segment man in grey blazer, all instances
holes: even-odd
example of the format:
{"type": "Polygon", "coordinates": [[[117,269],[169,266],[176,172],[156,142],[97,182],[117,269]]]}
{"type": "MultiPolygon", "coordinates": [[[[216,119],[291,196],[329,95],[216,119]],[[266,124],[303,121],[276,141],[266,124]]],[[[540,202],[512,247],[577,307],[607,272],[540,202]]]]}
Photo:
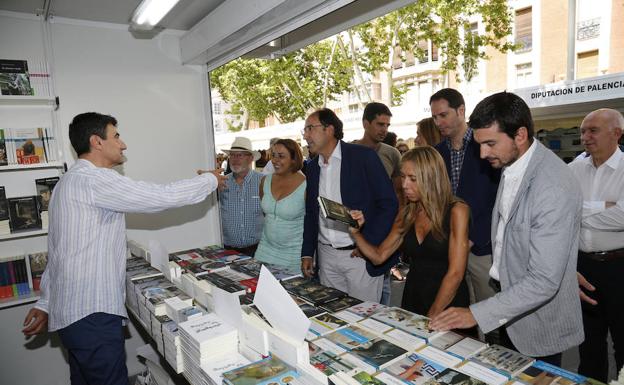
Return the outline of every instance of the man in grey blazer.
{"type": "Polygon", "coordinates": [[[465,308],[449,308],[431,320],[431,327],[437,330],[473,327],[478,324],[485,333],[501,327],[503,344],[522,353],[557,365],[561,365],[561,352],[582,342],[584,337],[576,269],[582,202],[581,191],[568,167],[553,153],[533,138],[533,123],[529,109],[525,102],[515,94],[502,92],[487,97],[478,104],[470,117],[469,125],[473,128],[475,140],[480,144],[481,157],[487,159],[494,168],[503,168],[503,173],[492,215],[493,264],[490,273],[492,283],[499,291],[495,296],[465,308]]]}

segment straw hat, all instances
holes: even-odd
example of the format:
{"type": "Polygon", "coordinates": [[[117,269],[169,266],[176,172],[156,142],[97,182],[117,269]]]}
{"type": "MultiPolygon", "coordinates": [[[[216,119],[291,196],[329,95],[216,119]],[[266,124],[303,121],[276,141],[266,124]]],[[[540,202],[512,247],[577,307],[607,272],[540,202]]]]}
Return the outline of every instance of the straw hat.
{"type": "Polygon", "coordinates": [[[256,161],[260,158],[261,154],[257,151],[252,150],[252,144],[250,139],[243,137],[235,137],[234,141],[231,146],[229,150],[224,149],[222,151],[229,155],[232,152],[247,152],[253,154],[253,160],[256,161]]]}

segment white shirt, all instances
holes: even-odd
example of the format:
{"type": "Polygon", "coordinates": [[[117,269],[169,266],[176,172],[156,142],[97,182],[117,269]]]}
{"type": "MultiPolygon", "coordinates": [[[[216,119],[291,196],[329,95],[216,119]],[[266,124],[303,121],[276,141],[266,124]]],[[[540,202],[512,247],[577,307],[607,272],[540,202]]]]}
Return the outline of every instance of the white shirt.
{"type": "MultiPolygon", "coordinates": [[[[341,144],[339,140],[326,165],[323,155],[319,154],[319,158],[318,162],[320,167],[319,188],[319,196],[321,196],[337,202],[342,203],[340,187],[341,169],[341,144]]],[[[348,225],[340,222],[324,218],[319,209],[319,240],[321,243],[328,244],[335,248],[348,246],[355,244],[348,231],[348,225]]]]}
{"type": "Polygon", "coordinates": [[[500,217],[498,223],[496,240],[494,240],[493,257],[493,262],[489,274],[493,279],[499,281],[499,271],[505,228],[508,221],[511,208],[514,202],[519,188],[531,158],[537,146],[537,140],[533,138],[533,143],[529,148],[522,156],[509,166],[504,169],[503,174],[503,187],[499,201],[499,213],[500,217]]]}
{"type": "Polygon", "coordinates": [[[275,171],[273,163],[269,160],[263,168],[261,172],[262,174],[267,175],[273,174],[275,171]]]}
{"type": "Polygon", "coordinates": [[[581,225],[579,249],[585,252],[606,251],[624,248],[624,153],[618,148],[609,159],[597,168],[594,165],[592,157],[580,158],[568,165],[578,180],[583,194],[583,217],[581,225]],[[606,209],[606,202],[617,202],[614,206],[606,209]]]}
{"type": "Polygon", "coordinates": [[[87,160],[79,159],[54,188],[49,207],[48,263],[41,282],[41,298],[35,306],[49,314],[49,332],[61,329],[95,312],[101,312],[128,317],[124,306],[125,296],[126,252],[127,248],[125,212],[142,213],[156,212],[166,209],[200,202],[217,187],[216,177],[208,173],[189,179],[163,185],[145,182],[136,182],[111,169],[97,167],[87,160]]]}

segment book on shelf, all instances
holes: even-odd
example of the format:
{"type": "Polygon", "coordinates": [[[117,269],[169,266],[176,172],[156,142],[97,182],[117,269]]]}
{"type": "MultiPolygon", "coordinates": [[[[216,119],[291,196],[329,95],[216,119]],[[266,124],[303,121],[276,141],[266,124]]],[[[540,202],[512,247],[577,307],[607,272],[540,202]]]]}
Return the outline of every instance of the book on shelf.
{"type": "Polygon", "coordinates": [[[7,148],[4,129],[0,128],[0,166],[4,166],[8,165],[8,159],[7,148]]]}
{"type": "Polygon", "coordinates": [[[3,95],[34,95],[34,92],[30,82],[30,77],[28,69],[28,65],[26,60],[14,60],[0,59],[0,93],[3,95]]]}
{"type": "Polygon", "coordinates": [[[29,254],[30,274],[31,274],[32,286],[33,290],[38,291],[40,290],[40,284],[42,276],[47,264],[47,252],[41,252],[29,254]]]}
{"type": "Polygon", "coordinates": [[[48,210],[49,204],[53,189],[60,179],[59,177],[50,177],[46,178],[35,179],[35,184],[37,192],[37,199],[41,220],[42,228],[47,230],[49,223],[49,217],[48,210]]]}
{"type": "Polygon", "coordinates": [[[29,274],[25,255],[21,254],[17,255],[0,257],[0,298],[10,298],[30,294],[30,285],[29,274]]]}
{"type": "Polygon", "coordinates": [[[340,203],[318,195],[318,201],[321,211],[322,215],[326,218],[331,219],[335,221],[341,222],[347,225],[356,228],[360,228],[356,220],[352,218],[347,207],[340,203]]]}
{"type": "Polygon", "coordinates": [[[44,132],[42,128],[13,128],[8,131],[11,133],[11,140],[15,148],[15,156],[17,164],[32,164],[43,163],[48,161],[47,155],[48,151],[44,144],[44,132]]]}
{"type": "Polygon", "coordinates": [[[6,192],[4,186],[0,186],[0,235],[5,235],[11,233],[10,221],[9,208],[8,201],[6,197],[6,192]]]}
{"type": "Polygon", "coordinates": [[[30,196],[26,197],[8,198],[9,211],[11,232],[13,233],[38,229],[41,229],[41,218],[40,218],[36,196],[30,196]]]}

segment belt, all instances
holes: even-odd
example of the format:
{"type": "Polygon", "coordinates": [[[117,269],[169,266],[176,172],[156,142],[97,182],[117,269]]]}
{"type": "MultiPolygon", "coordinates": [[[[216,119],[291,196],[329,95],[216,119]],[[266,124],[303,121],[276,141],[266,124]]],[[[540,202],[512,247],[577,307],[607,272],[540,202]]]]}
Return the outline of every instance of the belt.
{"type": "Polygon", "coordinates": [[[347,245],[349,246],[337,247],[333,247],[332,245],[328,244],[321,243],[324,245],[329,246],[335,249],[335,250],[339,250],[343,251],[348,250],[353,250],[357,247],[355,244],[347,245]]]}
{"type": "Polygon", "coordinates": [[[579,257],[587,258],[602,262],[620,259],[624,258],[624,248],[609,251],[589,252],[584,252],[579,250],[579,257]]]}

